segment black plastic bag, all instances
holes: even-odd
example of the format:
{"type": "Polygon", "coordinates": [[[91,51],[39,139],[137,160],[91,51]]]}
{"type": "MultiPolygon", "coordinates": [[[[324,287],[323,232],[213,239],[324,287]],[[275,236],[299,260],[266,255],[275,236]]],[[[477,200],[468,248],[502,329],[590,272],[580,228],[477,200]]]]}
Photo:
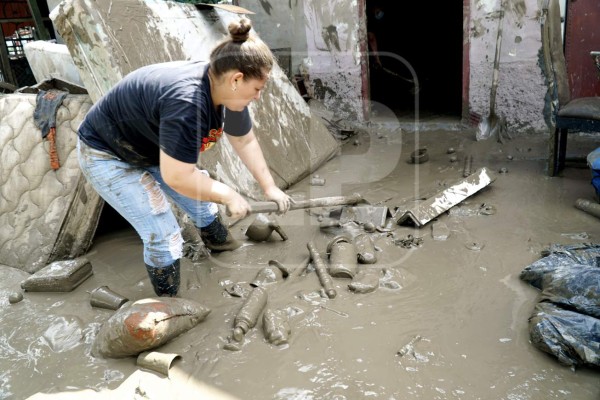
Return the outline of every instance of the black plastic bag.
{"type": "Polygon", "coordinates": [[[540,302],[535,307],[533,315],[529,318],[529,327],[530,337],[534,345],[541,350],[556,356],[561,363],[568,366],[581,366],[600,367],[600,320],[577,312],[567,310],[548,302],[540,302]]]}
{"type": "Polygon", "coordinates": [[[561,363],[570,366],[583,366],[600,367],[600,245],[591,244],[565,246],[553,245],[549,255],[533,263],[521,272],[520,278],[541,290],[540,300],[529,320],[530,337],[533,344],[541,350],[556,356],[561,363]]]}

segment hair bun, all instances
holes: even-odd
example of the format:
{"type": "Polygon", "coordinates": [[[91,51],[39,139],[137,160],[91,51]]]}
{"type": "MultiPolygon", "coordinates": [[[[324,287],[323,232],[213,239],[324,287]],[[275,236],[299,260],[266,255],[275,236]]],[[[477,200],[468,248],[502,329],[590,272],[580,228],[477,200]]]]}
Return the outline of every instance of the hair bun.
{"type": "Polygon", "coordinates": [[[231,37],[234,42],[242,42],[246,41],[249,37],[250,30],[252,29],[252,25],[250,20],[246,18],[242,18],[238,21],[235,21],[229,24],[228,29],[231,37]]]}

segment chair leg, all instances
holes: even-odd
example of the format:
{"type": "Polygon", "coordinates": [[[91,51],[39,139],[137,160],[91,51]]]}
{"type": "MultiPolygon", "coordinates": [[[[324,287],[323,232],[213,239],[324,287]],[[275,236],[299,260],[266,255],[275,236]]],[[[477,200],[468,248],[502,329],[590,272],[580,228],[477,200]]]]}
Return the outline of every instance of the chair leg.
{"type": "Polygon", "coordinates": [[[548,164],[547,175],[551,177],[555,176],[559,170],[559,139],[560,133],[557,127],[551,134],[549,142],[549,151],[548,164]]]}
{"type": "Polygon", "coordinates": [[[547,172],[549,176],[555,176],[563,169],[565,165],[568,130],[565,128],[556,128],[551,136],[549,145],[550,149],[548,164],[548,170],[547,172]]]}
{"type": "Polygon", "coordinates": [[[568,130],[564,128],[559,130],[558,155],[558,170],[557,172],[563,169],[565,165],[566,154],[567,144],[568,130]]]}

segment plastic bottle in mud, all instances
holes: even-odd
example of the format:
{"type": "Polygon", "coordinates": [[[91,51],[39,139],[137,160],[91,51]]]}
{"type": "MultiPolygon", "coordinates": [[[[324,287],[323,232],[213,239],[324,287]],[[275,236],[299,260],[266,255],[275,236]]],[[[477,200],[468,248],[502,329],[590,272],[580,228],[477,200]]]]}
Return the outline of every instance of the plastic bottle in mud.
{"type": "Polygon", "coordinates": [[[268,296],[266,290],[260,287],[255,287],[250,294],[242,306],[235,318],[234,322],[233,339],[239,342],[241,342],[246,333],[255,326],[260,315],[266,305],[268,296]]]}

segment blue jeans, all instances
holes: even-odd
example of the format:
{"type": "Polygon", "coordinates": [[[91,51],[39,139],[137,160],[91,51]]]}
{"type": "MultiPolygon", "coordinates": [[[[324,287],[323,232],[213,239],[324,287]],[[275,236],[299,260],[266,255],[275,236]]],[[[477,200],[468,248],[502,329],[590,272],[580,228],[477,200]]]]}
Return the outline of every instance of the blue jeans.
{"type": "Polygon", "coordinates": [[[181,195],[168,186],[163,180],[158,166],[146,167],[135,167],[111,154],[92,148],[79,139],[78,144],[78,156],[81,169],[85,177],[103,199],[109,204],[133,226],[143,241],[145,263],[150,266],[160,268],[168,266],[182,257],[183,241],[180,228],[166,195],[186,213],[197,227],[202,228],[213,222],[219,210],[215,203],[200,201],[181,195]]]}

